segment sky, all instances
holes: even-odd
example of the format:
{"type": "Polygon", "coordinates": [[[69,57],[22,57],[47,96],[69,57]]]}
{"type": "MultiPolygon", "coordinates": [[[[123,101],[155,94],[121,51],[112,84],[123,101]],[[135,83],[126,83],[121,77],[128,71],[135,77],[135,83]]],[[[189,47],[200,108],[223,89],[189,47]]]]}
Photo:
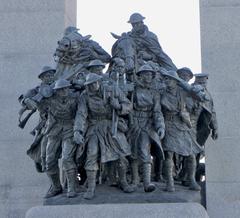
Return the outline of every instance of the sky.
{"type": "Polygon", "coordinates": [[[116,40],[110,35],[110,31],[120,35],[121,33],[131,31],[131,25],[127,22],[131,14],[135,12],[141,13],[146,18],[144,22],[152,32],[158,36],[159,42],[163,49],[171,58],[178,68],[185,67],[191,68],[194,73],[200,73],[201,71],[200,29],[199,6],[199,0],[120,0],[117,1],[113,0],[77,0],[77,26],[80,30],[79,32],[84,35],[92,34],[92,39],[98,42],[106,51],[110,53],[113,44],[116,40]]]}

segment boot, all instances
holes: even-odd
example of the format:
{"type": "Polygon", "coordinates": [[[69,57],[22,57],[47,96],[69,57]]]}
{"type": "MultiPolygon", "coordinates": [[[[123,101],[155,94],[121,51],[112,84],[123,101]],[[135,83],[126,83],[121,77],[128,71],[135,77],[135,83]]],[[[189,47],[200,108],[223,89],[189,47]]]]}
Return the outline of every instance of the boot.
{"type": "Polygon", "coordinates": [[[123,192],[127,193],[131,193],[135,191],[135,188],[131,186],[129,186],[128,182],[127,184],[126,173],[126,167],[121,165],[121,163],[118,167],[119,179],[120,180],[119,184],[120,188],[124,191],[123,192]]]}
{"type": "Polygon", "coordinates": [[[193,156],[189,157],[188,163],[188,167],[189,183],[189,189],[191,190],[200,191],[201,189],[201,188],[196,181],[195,177],[196,171],[196,160],[195,156],[191,157],[193,156]]]}
{"type": "Polygon", "coordinates": [[[143,166],[143,179],[144,191],[146,192],[150,192],[154,191],[156,187],[154,186],[156,185],[152,184],[150,180],[151,176],[151,164],[147,163],[144,163],[143,166]]]}
{"type": "Polygon", "coordinates": [[[93,198],[95,193],[96,181],[96,172],[98,171],[91,171],[87,170],[87,179],[88,187],[86,193],[84,194],[84,198],[88,200],[94,199],[93,198]]]}
{"type": "Polygon", "coordinates": [[[166,188],[165,190],[169,192],[174,192],[175,190],[174,184],[173,173],[173,164],[172,160],[167,160],[165,161],[166,173],[166,188]]]}
{"type": "Polygon", "coordinates": [[[116,162],[112,161],[107,163],[106,162],[104,170],[107,175],[106,176],[108,180],[108,183],[110,186],[117,187],[117,185],[118,185],[116,172],[117,168],[116,162]]]}
{"type": "Polygon", "coordinates": [[[137,187],[138,186],[140,182],[138,168],[138,162],[137,160],[133,160],[131,163],[132,173],[132,184],[137,187]]]}
{"type": "Polygon", "coordinates": [[[76,187],[75,188],[76,184],[76,177],[77,175],[75,169],[67,171],[66,170],[67,183],[67,187],[68,191],[67,192],[67,196],[68,198],[72,198],[76,197],[77,194],[75,189],[76,187]]]}
{"type": "Polygon", "coordinates": [[[154,162],[153,173],[154,171],[154,178],[153,176],[154,181],[159,182],[163,182],[164,180],[162,173],[163,166],[161,165],[163,165],[163,161],[157,157],[155,157],[154,162]]]}
{"type": "Polygon", "coordinates": [[[60,173],[51,174],[47,173],[47,175],[49,178],[50,179],[51,185],[46,195],[45,194],[45,198],[49,198],[57,195],[61,193],[62,193],[62,188],[60,183],[59,174],[60,173]]]}

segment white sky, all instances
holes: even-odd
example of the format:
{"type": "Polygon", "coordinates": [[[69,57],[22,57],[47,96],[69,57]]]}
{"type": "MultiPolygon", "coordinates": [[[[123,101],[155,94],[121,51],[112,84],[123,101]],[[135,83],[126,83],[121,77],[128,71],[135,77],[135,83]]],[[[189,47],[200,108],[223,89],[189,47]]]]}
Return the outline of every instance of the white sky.
{"type": "Polygon", "coordinates": [[[92,35],[92,39],[96,41],[110,54],[111,48],[115,40],[110,34],[110,31],[120,35],[123,32],[131,31],[131,25],[127,22],[131,14],[135,12],[140,12],[145,18],[144,23],[148,26],[150,31],[154,32],[158,37],[160,44],[165,52],[170,56],[178,68],[185,66],[191,68],[194,73],[201,73],[200,33],[199,0],[77,0],[77,25],[80,30],[79,32],[84,35],[88,34],[92,35]]]}

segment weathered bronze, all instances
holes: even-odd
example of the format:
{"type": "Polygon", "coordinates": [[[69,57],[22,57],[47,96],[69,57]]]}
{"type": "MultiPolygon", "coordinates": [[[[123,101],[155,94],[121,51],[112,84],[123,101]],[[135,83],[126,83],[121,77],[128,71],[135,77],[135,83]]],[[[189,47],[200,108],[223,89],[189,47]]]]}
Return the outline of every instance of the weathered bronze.
{"type": "Polygon", "coordinates": [[[207,88],[208,74],[195,74],[187,67],[177,69],[171,59],[162,49],[156,35],[150,31],[144,23],[145,17],[137,12],[130,16],[128,23],[132,25],[132,30],[119,36],[113,33],[113,37],[117,39],[112,47],[111,56],[96,42],[90,39],[90,35],[82,36],[77,28],[72,26],[68,27],[64,30],[63,38],[59,41],[54,56],[57,65],[55,69],[48,66],[43,67],[38,76],[41,84],[18,97],[22,107],[19,112],[19,127],[24,128],[33,113],[39,113],[39,122],[32,132],[34,140],[27,152],[34,161],[38,172],[45,172],[50,180],[51,186],[45,197],[49,198],[62,194],[67,187],[67,197],[72,198],[78,196],[79,184],[87,188],[83,198],[89,200],[94,198],[97,184],[117,186],[126,193],[131,193],[138,190],[141,183],[145,192],[153,192],[160,186],[156,185],[165,181],[166,185],[165,191],[175,192],[175,184],[180,182],[191,190],[200,191],[199,183],[204,172],[204,167],[199,161],[204,155],[204,146],[210,133],[213,140],[218,139],[218,127],[212,98],[207,88]],[[60,171],[65,177],[66,184],[60,182],[60,171]],[[195,77],[195,82],[189,85],[189,81],[195,77]],[[58,163],[60,158],[62,162],[62,169],[58,163]]]}

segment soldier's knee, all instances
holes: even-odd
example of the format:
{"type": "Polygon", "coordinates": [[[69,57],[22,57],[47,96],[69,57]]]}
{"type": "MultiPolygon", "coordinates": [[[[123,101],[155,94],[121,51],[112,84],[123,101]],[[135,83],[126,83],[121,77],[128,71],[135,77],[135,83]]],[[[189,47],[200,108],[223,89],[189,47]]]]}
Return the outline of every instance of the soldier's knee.
{"type": "Polygon", "coordinates": [[[88,146],[87,155],[90,156],[97,156],[98,154],[98,147],[93,145],[89,145],[91,146],[88,146]]]}
{"type": "Polygon", "coordinates": [[[46,172],[49,173],[53,173],[51,174],[58,173],[59,172],[58,161],[56,162],[47,162],[46,165],[46,172]]]}
{"type": "Polygon", "coordinates": [[[63,169],[67,171],[71,169],[76,168],[76,165],[73,158],[64,158],[63,157],[62,162],[63,169]]]}

